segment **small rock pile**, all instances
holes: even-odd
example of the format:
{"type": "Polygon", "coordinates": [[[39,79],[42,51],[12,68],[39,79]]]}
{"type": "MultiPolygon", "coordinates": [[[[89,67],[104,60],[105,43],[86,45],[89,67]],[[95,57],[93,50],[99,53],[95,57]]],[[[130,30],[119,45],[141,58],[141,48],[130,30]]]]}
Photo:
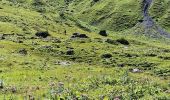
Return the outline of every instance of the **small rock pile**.
{"type": "Polygon", "coordinates": [[[73,33],[71,37],[72,39],[75,38],[90,38],[85,34],[77,33],[73,33]]]}

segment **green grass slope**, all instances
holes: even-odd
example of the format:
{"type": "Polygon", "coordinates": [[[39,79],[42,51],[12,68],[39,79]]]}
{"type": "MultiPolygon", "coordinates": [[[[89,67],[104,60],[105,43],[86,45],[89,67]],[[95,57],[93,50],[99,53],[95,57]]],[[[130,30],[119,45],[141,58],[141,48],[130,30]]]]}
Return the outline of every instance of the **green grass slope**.
{"type": "MultiPolygon", "coordinates": [[[[71,0],[67,2],[63,0],[34,0],[0,0],[0,80],[0,99],[21,100],[42,100],[46,99],[55,100],[61,99],[68,100],[91,100],[95,99],[100,100],[113,100],[117,98],[124,100],[168,100],[170,97],[170,53],[169,40],[157,40],[143,36],[137,36],[129,33],[125,34],[120,32],[133,27],[142,17],[140,10],[140,2],[135,0],[108,0],[95,2],[90,0],[71,0]],[[49,31],[50,36],[46,38],[40,38],[34,35],[36,32],[40,32],[42,31],[49,31]],[[85,34],[90,38],[71,38],[72,34],[76,32],[85,34]],[[109,30],[109,36],[105,37],[99,35],[97,32],[103,29],[109,30]]],[[[159,14],[155,12],[158,11],[156,2],[160,2],[159,0],[155,0],[151,12],[152,16],[156,14],[159,15],[154,19],[159,19],[159,24],[167,29],[170,29],[168,24],[169,18],[168,12],[169,6],[164,7],[164,13],[159,14]]],[[[168,5],[169,0],[161,0],[161,3],[168,5]]]]}

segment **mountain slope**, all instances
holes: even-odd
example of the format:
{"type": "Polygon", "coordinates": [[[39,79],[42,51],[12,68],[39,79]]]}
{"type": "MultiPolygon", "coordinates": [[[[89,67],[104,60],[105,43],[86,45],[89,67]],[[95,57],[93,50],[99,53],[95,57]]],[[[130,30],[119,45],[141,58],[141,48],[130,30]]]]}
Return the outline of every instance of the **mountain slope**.
{"type": "MultiPolygon", "coordinates": [[[[38,99],[50,99],[54,100],[63,99],[71,100],[75,99],[82,100],[93,100],[91,99],[108,100],[120,99],[124,100],[129,99],[145,100],[160,99],[168,100],[170,96],[169,94],[170,88],[169,82],[170,76],[170,53],[169,40],[156,39],[144,36],[131,34],[129,31],[134,31],[134,27],[143,17],[140,2],[135,0],[100,0],[95,2],[91,0],[66,0],[67,2],[63,0],[0,0],[0,99],[14,99],[18,100],[27,99],[31,100],[38,99]],[[110,34],[107,36],[102,36],[97,33],[101,30],[105,30],[110,34]]],[[[168,0],[162,0],[160,1],[167,6],[162,8],[164,8],[164,13],[159,14],[154,20],[159,19],[158,23],[164,28],[168,29],[170,28],[168,24],[163,23],[165,17],[169,20],[168,9],[169,11],[168,0]]],[[[156,15],[160,5],[157,4],[160,0],[155,0],[149,12],[151,16],[156,15]]]]}

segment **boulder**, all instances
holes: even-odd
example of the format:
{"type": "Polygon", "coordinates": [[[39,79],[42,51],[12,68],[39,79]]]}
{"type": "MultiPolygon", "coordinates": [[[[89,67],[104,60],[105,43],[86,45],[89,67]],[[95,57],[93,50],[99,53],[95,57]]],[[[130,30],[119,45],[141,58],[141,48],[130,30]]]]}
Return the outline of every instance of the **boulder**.
{"type": "Polygon", "coordinates": [[[47,32],[49,31],[45,31],[43,32],[37,32],[35,35],[38,37],[45,38],[51,35],[47,32]]]}
{"type": "Polygon", "coordinates": [[[98,33],[102,36],[108,36],[107,32],[105,31],[107,30],[102,30],[98,33]]]}

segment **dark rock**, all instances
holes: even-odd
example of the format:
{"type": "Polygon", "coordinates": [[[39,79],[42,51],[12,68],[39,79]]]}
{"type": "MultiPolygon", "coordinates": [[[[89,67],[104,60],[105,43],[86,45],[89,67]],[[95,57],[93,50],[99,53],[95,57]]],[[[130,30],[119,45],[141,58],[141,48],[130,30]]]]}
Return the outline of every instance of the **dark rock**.
{"type": "Polygon", "coordinates": [[[79,37],[82,38],[87,38],[89,37],[85,34],[80,34],[79,37]]]}
{"type": "Polygon", "coordinates": [[[67,49],[66,55],[74,55],[74,50],[70,49],[68,51],[67,49]]]}
{"type": "Polygon", "coordinates": [[[118,67],[125,67],[125,64],[118,64],[118,67]]]}
{"type": "Polygon", "coordinates": [[[107,30],[102,30],[98,33],[102,36],[108,36],[107,32],[105,31],[107,30]]]}
{"type": "Polygon", "coordinates": [[[119,43],[123,44],[124,45],[129,45],[130,44],[129,41],[125,40],[127,39],[122,38],[120,39],[115,40],[119,43]]]}
{"type": "Polygon", "coordinates": [[[27,50],[23,48],[19,50],[18,53],[25,55],[27,55],[27,50]]]}
{"type": "Polygon", "coordinates": [[[141,23],[145,20],[142,19],[140,20],[137,21],[141,23]]]}
{"type": "Polygon", "coordinates": [[[104,58],[111,58],[113,56],[111,54],[107,53],[106,54],[102,54],[101,57],[104,58]]]}
{"type": "Polygon", "coordinates": [[[23,41],[19,40],[18,39],[17,43],[23,43],[23,41]]]}
{"type": "Polygon", "coordinates": [[[35,34],[38,38],[39,37],[45,38],[51,35],[47,32],[49,31],[45,31],[43,32],[38,32],[35,34]]]}
{"type": "Polygon", "coordinates": [[[72,38],[89,38],[86,34],[74,33],[73,33],[71,37],[72,38]]]}

